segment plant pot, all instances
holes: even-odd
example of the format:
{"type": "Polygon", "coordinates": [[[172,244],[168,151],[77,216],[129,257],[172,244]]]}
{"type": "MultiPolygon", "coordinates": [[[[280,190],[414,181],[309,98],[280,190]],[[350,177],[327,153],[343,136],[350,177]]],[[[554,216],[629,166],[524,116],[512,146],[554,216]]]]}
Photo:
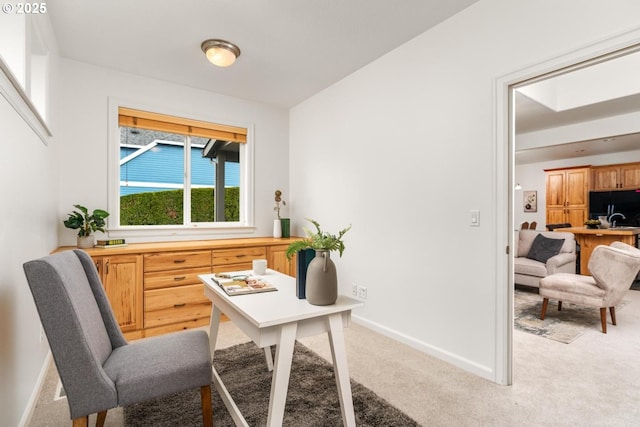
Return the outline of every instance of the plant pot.
{"type": "Polygon", "coordinates": [[[286,238],[290,237],[290,218],[282,218],[280,219],[281,223],[281,237],[286,238]]]}
{"type": "Polygon", "coordinates": [[[90,236],[78,236],[77,241],[77,247],[81,249],[85,249],[94,247],[95,243],[95,239],[93,235],[88,235],[90,236]]]}
{"type": "Polygon", "coordinates": [[[309,303],[313,305],[332,305],[337,299],[337,274],[335,265],[330,258],[330,251],[324,250],[316,250],[316,255],[310,263],[307,270],[306,279],[306,298],[309,303]]]}

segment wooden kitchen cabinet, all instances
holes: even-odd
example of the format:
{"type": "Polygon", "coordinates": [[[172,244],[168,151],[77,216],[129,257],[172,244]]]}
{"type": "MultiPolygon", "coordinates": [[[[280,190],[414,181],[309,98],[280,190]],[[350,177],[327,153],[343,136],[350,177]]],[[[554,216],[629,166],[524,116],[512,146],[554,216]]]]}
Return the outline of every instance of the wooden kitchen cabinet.
{"type": "Polygon", "coordinates": [[[545,170],[546,174],[546,224],[561,223],[569,223],[573,226],[581,226],[588,218],[588,211],[590,176],[591,168],[586,166],[573,168],[545,170]]]}
{"type": "Polygon", "coordinates": [[[626,164],[622,164],[602,166],[592,167],[592,191],[621,190],[636,189],[640,188],[640,163],[630,163],[626,164]]]}
{"type": "Polygon", "coordinates": [[[143,265],[142,256],[138,254],[128,254],[126,255],[92,256],[95,262],[107,296],[117,321],[123,333],[129,338],[140,337],[135,333],[143,328],[143,265]]]}

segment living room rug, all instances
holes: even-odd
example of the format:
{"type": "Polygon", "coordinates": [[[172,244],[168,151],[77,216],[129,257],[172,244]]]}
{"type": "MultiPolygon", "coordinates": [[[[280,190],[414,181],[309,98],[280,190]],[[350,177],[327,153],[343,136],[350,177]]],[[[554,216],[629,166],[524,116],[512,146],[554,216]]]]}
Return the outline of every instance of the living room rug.
{"type": "MultiPolygon", "coordinates": [[[[332,364],[296,341],[285,411],[283,426],[343,426],[332,364]]],[[[250,426],[262,426],[266,424],[272,373],[267,370],[263,351],[250,342],[216,351],[214,362],[217,371],[241,412],[250,426]]],[[[201,426],[200,389],[185,392],[129,406],[124,409],[126,426],[201,426]]],[[[362,385],[352,380],[351,385],[357,426],[419,426],[415,421],[362,385]]],[[[212,386],[212,396],[215,426],[235,426],[216,390],[212,386]]]]}
{"type": "MultiPolygon", "coordinates": [[[[541,321],[540,316],[543,298],[537,293],[537,289],[533,290],[525,290],[516,286],[514,302],[514,325],[515,329],[568,344],[575,340],[589,330],[601,331],[599,309],[563,302],[561,311],[557,311],[557,301],[550,300],[545,319],[541,321]]],[[[616,307],[616,312],[624,307],[629,301],[625,300],[616,307]]]]}

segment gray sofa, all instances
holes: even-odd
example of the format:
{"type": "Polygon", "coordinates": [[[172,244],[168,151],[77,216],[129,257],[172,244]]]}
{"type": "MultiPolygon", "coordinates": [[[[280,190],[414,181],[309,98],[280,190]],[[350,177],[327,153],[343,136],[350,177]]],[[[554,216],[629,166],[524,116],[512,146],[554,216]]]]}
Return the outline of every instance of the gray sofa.
{"type": "Polygon", "coordinates": [[[558,232],[527,230],[521,230],[517,232],[515,240],[516,246],[514,260],[514,283],[518,285],[524,285],[534,287],[539,287],[539,282],[542,278],[552,274],[561,272],[566,273],[575,273],[576,265],[576,244],[574,234],[567,232],[558,232]],[[546,262],[541,262],[527,257],[531,249],[534,240],[539,234],[552,239],[564,239],[564,242],[560,248],[558,254],[550,257],[546,262]]]}

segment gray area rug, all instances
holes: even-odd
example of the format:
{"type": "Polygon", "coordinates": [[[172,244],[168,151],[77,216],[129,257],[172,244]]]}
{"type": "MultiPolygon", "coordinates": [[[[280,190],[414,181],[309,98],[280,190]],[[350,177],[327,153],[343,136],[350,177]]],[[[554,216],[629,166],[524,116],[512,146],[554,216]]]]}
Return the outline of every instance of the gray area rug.
{"type": "MultiPolygon", "coordinates": [[[[339,402],[332,365],[296,341],[283,426],[342,426],[339,402]]],[[[266,425],[271,379],[271,373],[267,371],[263,351],[251,342],[216,351],[214,363],[217,371],[246,420],[250,426],[262,426],[266,425]]],[[[199,389],[129,406],[124,410],[126,426],[184,426],[202,426],[199,389]]],[[[357,426],[419,426],[416,422],[365,387],[352,380],[351,384],[357,426]]],[[[212,386],[212,396],[215,426],[234,426],[233,422],[216,390],[212,386]]]]}
{"type": "MultiPolygon", "coordinates": [[[[544,320],[540,320],[543,298],[537,293],[537,289],[530,290],[516,286],[514,304],[514,325],[515,329],[568,344],[578,338],[589,330],[601,331],[599,309],[563,302],[561,311],[557,311],[557,301],[550,300],[544,320]]],[[[616,312],[624,307],[629,301],[625,300],[616,308],[616,312]]],[[[608,325],[610,325],[610,319],[608,311],[608,325]]]]}

